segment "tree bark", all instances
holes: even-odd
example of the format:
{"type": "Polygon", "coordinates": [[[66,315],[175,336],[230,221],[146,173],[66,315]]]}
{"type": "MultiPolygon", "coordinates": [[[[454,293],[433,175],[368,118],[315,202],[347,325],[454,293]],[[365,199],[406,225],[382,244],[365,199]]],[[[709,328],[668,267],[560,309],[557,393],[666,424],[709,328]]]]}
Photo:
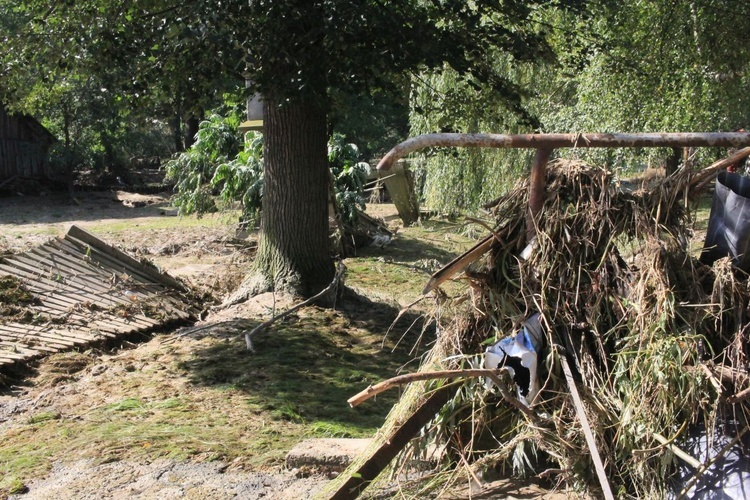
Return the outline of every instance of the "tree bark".
{"type": "Polygon", "coordinates": [[[328,229],[328,205],[329,174],[327,152],[326,116],[325,109],[310,99],[290,104],[264,101],[264,177],[263,210],[261,216],[261,232],[258,253],[254,265],[255,283],[249,293],[257,293],[265,288],[310,297],[326,287],[334,277],[335,271],[329,248],[328,229]]]}
{"type": "Polygon", "coordinates": [[[189,149],[195,142],[195,138],[199,130],[200,121],[200,117],[192,114],[185,120],[185,125],[184,148],[185,150],[189,149]]]}
{"type": "Polygon", "coordinates": [[[665,165],[665,175],[669,176],[675,173],[679,167],[682,154],[682,150],[677,147],[671,147],[671,154],[667,157],[665,165]]]}

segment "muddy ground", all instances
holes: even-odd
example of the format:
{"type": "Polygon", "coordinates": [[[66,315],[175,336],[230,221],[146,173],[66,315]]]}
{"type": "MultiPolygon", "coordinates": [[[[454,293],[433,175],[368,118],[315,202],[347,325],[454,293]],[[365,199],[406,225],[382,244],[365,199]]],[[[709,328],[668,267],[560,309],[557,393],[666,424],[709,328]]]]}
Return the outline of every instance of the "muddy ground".
{"type": "MultiPolygon", "coordinates": [[[[167,194],[146,195],[110,191],[79,194],[75,203],[64,196],[1,198],[0,203],[0,253],[15,253],[30,249],[76,224],[132,254],[151,259],[166,271],[219,298],[239,283],[252,254],[251,241],[237,239],[228,214],[216,216],[216,224],[186,225],[169,205],[167,194]]],[[[241,459],[228,463],[205,456],[194,456],[188,461],[149,457],[144,459],[116,450],[99,449],[99,444],[91,442],[91,453],[72,452],[69,456],[54,456],[50,472],[18,487],[25,499],[54,498],[304,498],[329,479],[325,476],[310,476],[287,470],[281,462],[272,467],[254,467],[241,459]]],[[[0,395],[0,433],[19,432],[36,415],[49,414],[60,420],[86,419],[92,408],[124,400],[139,385],[127,384],[141,374],[162,377],[160,390],[182,395],[187,390],[201,392],[171,368],[178,359],[187,357],[201,340],[199,336],[180,336],[167,330],[142,343],[129,343],[111,348],[93,349],[74,357],[75,363],[60,362],[66,358],[40,363],[25,380],[6,388],[0,395]],[[152,373],[144,363],[144,359],[151,359],[152,373]]],[[[282,307],[285,303],[278,297],[274,305],[269,298],[240,305],[213,315],[208,322],[230,318],[252,318],[265,314],[272,307],[282,307]]],[[[211,412],[208,405],[195,411],[211,412]]]]}
{"type": "MultiPolygon", "coordinates": [[[[356,354],[355,366],[342,364],[334,378],[350,384],[330,402],[356,424],[345,428],[324,420],[311,426],[299,393],[281,397],[279,388],[263,399],[263,389],[275,376],[256,367],[241,353],[242,333],[289,304],[288,299],[268,294],[230,308],[216,309],[219,302],[238,285],[253,256],[253,235],[236,235],[234,211],[212,215],[200,220],[179,217],[165,194],[145,195],[110,191],[80,193],[74,203],[65,196],[0,198],[0,255],[28,250],[76,224],[132,254],[152,260],[163,269],[218,299],[204,304],[205,316],[196,326],[170,329],[81,352],[51,356],[18,378],[0,384],[0,434],[10,451],[0,451],[0,469],[25,471],[21,477],[0,478],[0,499],[10,491],[18,499],[141,498],[307,498],[330,479],[314,470],[287,470],[284,461],[285,452],[306,436],[367,437],[377,428],[397,395],[387,396],[355,412],[344,405],[346,396],[405,367],[416,369],[419,353],[410,354],[410,365],[391,358],[399,339],[385,336],[400,307],[412,301],[410,287],[420,290],[431,270],[424,263],[447,262],[469,239],[428,228],[412,239],[406,253],[388,252],[348,264],[352,269],[369,269],[359,283],[379,291],[333,310],[302,309],[284,332],[304,347],[307,327],[331,334],[314,352],[302,353],[310,367],[289,368],[292,390],[312,391],[326,359],[345,360],[356,354]],[[363,368],[361,359],[373,365],[363,368]]],[[[497,486],[497,496],[539,497],[545,493],[526,484],[504,483],[497,486]]],[[[377,206],[369,213],[385,219],[393,229],[399,229],[393,206],[377,206]]],[[[284,340],[268,336],[265,349],[283,352],[284,340]]],[[[317,398],[323,401],[332,396],[321,393],[317,398]]]]}

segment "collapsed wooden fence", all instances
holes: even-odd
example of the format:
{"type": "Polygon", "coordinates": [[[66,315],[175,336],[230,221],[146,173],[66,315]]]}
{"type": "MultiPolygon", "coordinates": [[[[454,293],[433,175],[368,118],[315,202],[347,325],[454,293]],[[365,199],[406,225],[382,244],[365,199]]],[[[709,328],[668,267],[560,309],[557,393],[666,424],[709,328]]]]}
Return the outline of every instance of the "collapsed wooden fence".
{"type": "Polygon", "coordinates": [[[53,353],[85,347],[93,343],[114,339],[134,333],[151,331],[171,322],[188,320],[196,316],[197,311],[186,297],[186,288],[178,281],[148,264],[140,262],[76,226],[72,226],[67,233],[23,254],[0,258],[0,276],[6,288],[13,287],[20,292],[14,304],[0,304],[6,306],[14,305],[16,309],[9,309],[0,320],[0,370],[5,370],[53,353]]]}

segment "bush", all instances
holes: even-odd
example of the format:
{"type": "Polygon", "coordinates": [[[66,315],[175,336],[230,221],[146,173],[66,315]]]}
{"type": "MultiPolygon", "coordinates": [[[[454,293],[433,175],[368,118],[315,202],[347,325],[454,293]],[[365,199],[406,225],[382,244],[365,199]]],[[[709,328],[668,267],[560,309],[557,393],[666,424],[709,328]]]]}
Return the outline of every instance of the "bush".
{"type": "MultiPolygon", "coordinates": [[[[238,130],[240,119],[237,113],[225,118],[215,113],[201,123],[193,146],[166,164],[167,179],[175,181],[175,195],[173,202],[182,214],[196,213],[200,215],[217,210],[213,199],[217,196],[227,203],[240,202],[243,210],[242,222],[254,226],[259,222],[263,191],[263,136],[259,133],[252,132],[245,134],[244,143],[238,130]]],[[[334,183],[337,203],[340,209],[343,222],[353,223],[356,219],[357,208],[364,209],[363,189],[369,172],[369,164],[359,161],[361,155],[356,145],[347,143],[344,136],[337,134],[329,142],[328,157],[334,183]]]]}
{"type": "Polygon", "coordinates": [[[174,181],[176,194],[173,201],[181,214],[197,213],[199,215],[216,210],[210,183],[220,165],[224,164],[237,157],[242,148],[242,138],[238,129],[240,121],[239,115],[235,114],[225,117],[213,112],[207,119],[200,123],[195,142],[190,149],[180,154],[166,164],[167,180],[174,181]]]}

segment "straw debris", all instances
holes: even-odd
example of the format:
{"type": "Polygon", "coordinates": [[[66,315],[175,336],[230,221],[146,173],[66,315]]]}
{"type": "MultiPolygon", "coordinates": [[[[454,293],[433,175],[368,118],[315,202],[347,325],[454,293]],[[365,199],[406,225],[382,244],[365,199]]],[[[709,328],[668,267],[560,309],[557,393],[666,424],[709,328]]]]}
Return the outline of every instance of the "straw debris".
{"type": "Polygon", "coordinates": [[[439,311],[453,303],[456,313],[450,323],[439,326],[439,336],[453,347],[441,369],[481,368],[485,347],[518,331],[524,319],[539,311],[546,334],[546,347],[539,354],[539,377],[543,388],[531,406],[535,419],[506,403],[497,388],[489,389],[482,379],[465,379],[453,398],[426,429],[419,449],[430,439],[444,445],[442,472],[429,481],[412,484],[415,492],[437,491],[461,477],[468,480],[511,472],[525,476],[541,474],[560,484],[599,497],[601,493],[583,434],[560,363],[564,355],[572,368],[609,482],[617,496],[664,497],[670,489],[670,478],[683,460],[676,456],[690,429],[699,424],[711,431],[721,416],[730,414],[737,436],[746,428],[750,397],[731,397],[747,387],[750,287],[746,274],[732,267],[727,258],[710,267],[700,264],[690,250],[689,214],[683,195],[689,192],[690,174],[682,171],[647,190],[630,193],[621,189],[609,171],[577,162],[555,162],[548,167],[545,205],[536,222],[537,236],[528,261],[518,257],[526,244],[524,224],[529,186],[524,181],[495,204],[496,227],[511,228],[477,268],[465,272],[468,287],[462,295],[450,298],[440,293],[439,311]]]}

